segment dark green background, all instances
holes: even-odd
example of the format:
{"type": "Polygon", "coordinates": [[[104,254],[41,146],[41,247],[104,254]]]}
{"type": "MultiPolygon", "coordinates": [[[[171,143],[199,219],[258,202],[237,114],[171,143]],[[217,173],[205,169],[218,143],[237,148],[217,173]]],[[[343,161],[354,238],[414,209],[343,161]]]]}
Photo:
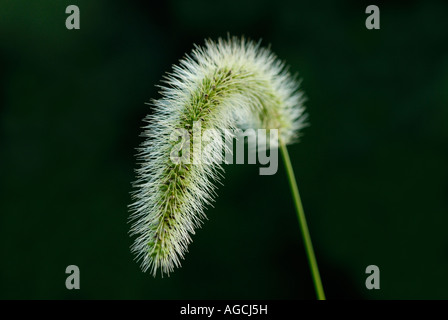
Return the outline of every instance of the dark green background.
{"type": "Polygon", "coordinates": [[[282,162],[275,176],[259,176],[257,165],[227,165],[225,179],[214,208],[207,209],[208,220],[197,232],[182,267],[166,279],[142,273],[131,255],[127,207],[134,178],[135,148],[143,141],[140,135],[143,118],[151,109],[143,103],[159,96],[156,87],[164,73],[196,44],[202,44],[204,38],[241,34],[256,40],[260,38],[303,79],[302,86],[308,98],[307,107],[310,123],[301,142],[289,148],[328,298],[389,299],[448,299],[448,4],[444,1],[377,2],[381,11],[381,30],[365,29],[365,7],[374,2],[346,1],[168,1],[44,1],[0,0],[0,298],[7,299],[314,299],[315,294],[282,162]],[[365,268],[372,263],[381,269],[381,289],[370,291],[365,288],[365,268]],[[81,268],[81,290],[65,289],[65,268],[72,263],[81,268]],[[81,30],[65,29],[65,7],[71,4],[80,6],[81,30]]]}

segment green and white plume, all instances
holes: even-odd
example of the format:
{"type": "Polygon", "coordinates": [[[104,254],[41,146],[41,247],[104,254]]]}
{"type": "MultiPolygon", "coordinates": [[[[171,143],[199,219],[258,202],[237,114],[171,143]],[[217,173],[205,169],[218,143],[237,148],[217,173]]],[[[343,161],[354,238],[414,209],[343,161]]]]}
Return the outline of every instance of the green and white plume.
{"type": "MultiPolygon", "coordinates": [[[[193,164],[175,163],[169,158],[174,142],[169,138],[176,129],[185,128],[191,132],[194,122],[201,121],[202,128],[207,129],[230,130],[242,127],[273,129],[278,129],[280,142],[288,145],[298,137],[299,130],[304,126],[304,111],[302,95],[299,90],[297,81],[287,72],[283,63],[268,49],[245,39],[229,38],[225,40],[220,39],[216,42],[208,40],[203,47],[195,47],[190,56],[185,56],[165,79],[166,86],[161,87],[161,98],[153,102],[153,113],[145,118],[144,136],[147,140],[139,147],[137,178],[134,184],[133,202],[130,206],[131,235],[137,237],[131,249],[141,263],[143,271],[150,269],[154,277],[160,271],[167,274],[180,265],[195,230],[205,217],[204,208],[212,202],[216,196],[215,185],[221,175],[222,166],[203,163],[193,164]]],[[[222,150],[216,146],[216,153],[222,150]]]]}

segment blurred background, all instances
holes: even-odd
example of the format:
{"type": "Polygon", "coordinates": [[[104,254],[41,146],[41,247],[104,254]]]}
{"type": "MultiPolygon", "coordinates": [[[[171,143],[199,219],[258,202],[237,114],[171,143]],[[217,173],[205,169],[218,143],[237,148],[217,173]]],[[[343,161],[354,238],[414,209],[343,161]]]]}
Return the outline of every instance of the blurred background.
{"type": "Polygon", "coordinates": [[[140,135],[144,117],[151,109],[143,103],[159,96],[156,85],[178,60],[206,38],[243,35],[267,45],[301,77],[311,126],[304,130],[302,141],[289,147],[326,293],[329,299],[448,299],[448,3],[444,1],[383,1],[229,1],[86,1],[42,1],[0,0],[0,299],[312,299],[316,298],[285,172],[281,162],[276,176],[259,176],[257,165],[229,165],[214,208],[207,209],[208,221],[197,231],[181,268],[163,279],[143,273],[131,255],[127,207],[136,166],[135,149],[143,140],[140,135]],[[65,289],[65,268],[72,263],[81,269],[81,290],[65,289]],[[381,30],[366,30],[366,8],[371,3],[380,7],[381,30]],[[372,263],[380,268],[380,290],[367,290],[365,268],[372,263]],[[66,6],[73,4],[80,8],[80,30],[66,30],[66,6]]]}

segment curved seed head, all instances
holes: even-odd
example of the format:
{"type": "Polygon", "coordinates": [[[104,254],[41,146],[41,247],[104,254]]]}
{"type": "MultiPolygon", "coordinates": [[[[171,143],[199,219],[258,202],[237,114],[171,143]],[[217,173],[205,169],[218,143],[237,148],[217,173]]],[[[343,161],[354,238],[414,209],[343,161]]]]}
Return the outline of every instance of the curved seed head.
{"type": "Polygon", "coordinates": [[[232,130],[239,128],[254,128],[277,129],[282,143],[289,144],[297,138],[305,120],[302,94],[298,89],[298,83],[285,69],[284,65],[271,51],[245,39],[229,38],[215,42],[208,40],[203,47],[196,46],[192,53],[181,60],[179,65],[173,67],[173,72],[165,77],[166,86],[161,87],[161,98],[152,102],[155,112],[147,117],[143,135],[146,139],[139,149],[139,166],[134,184],[133,202],[130,206],[131,235],[136,237],[132,248],[144,271],[150,269],[154,277],[160,269],[162,274],[168,274],[179,266],[195,231],[205,217],[204,210],[215,198],[215,183],[220,180],[222,167],[218,164],[207,161],[187,161],[202,153],[209,159],[219,155],[222,146],[218,143],[219,139],[209,139],[207,147],[194,148],[194,140],[203,138],[204,128],[225,131],[226,136],[234,137],[232,130]],[[174,145],[182,146],[181,161],[173,161],[172,154],[174,145]],[[191,145],[189,138],[193,136],[191,145]]]}

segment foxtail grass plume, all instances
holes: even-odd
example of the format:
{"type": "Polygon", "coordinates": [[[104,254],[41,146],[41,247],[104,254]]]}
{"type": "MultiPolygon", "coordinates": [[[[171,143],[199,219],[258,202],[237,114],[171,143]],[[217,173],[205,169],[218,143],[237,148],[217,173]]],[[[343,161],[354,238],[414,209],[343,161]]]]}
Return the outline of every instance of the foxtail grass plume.
{"type": "MultiPolygon", "coordinates": [[[[138,150],[139,167],[136,171],[137,179],[134,183],[133,202],[130,206],[131,235],[136,237],[131,249],[141,263],[142,271],[150,270],[155,277],[159,269],[162,275],[171,273],[175,267],[179,267],[193,235],[205,217],[204,209],[215,200],[215,183],[220,180],[222,168],[220,164],[195,163],[174,163],[169,156],[174,143],[170,138],[171,134],[179,128],[185,128],[191,132],[194,122],[200,121],[203,128],[223,129],[251,128],[278,129],[280,143],[287,144],[295,141],[305,119],[302,94],[299,90],[298,82],[287,71],[283,63],[268,49],[248,40],[231,37],[225,40],[221,39],[215,42],[208,39],[202,47],[196,46],[192,53],[181,60],[179,65],[173,67],[173,72],[165,77],[165,86],[161,87],[161,98],[152,102],[154,112],[145,118],[146,123],[143,135],[146,139],[138,150]]],[[[218,146],[207,147],[210,152],[220,152],[218,146]]]]}

